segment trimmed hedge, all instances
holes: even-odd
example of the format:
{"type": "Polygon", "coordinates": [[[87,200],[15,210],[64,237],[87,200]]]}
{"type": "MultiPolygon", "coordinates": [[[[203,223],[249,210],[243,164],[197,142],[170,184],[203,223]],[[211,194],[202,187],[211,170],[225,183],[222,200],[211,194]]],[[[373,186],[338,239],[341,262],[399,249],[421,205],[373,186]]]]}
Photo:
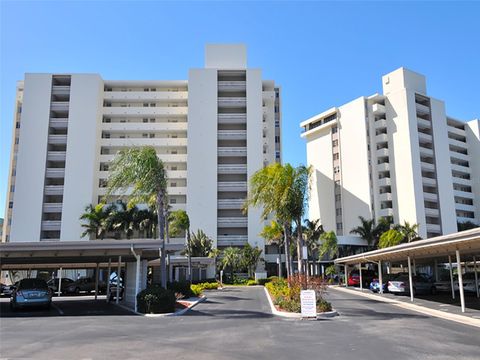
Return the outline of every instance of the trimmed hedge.
{"type": "Polygon", "coordinates": [[[174,292],[170,290],[161,288],[161,287],[154,286],[143,290],[137,295],[137,301],[138,311],[142,313],[169,313],[174,312],[175,308],[176,298],[174,292]]]}
{"type": "Polygon", "coordinates": [[[193,284],[190,287],[192,292],[194,296],[200,296],[203,292],[205,290],[211,290],[218,289],[219,284],[216,281],[215,283],[211,282],[205,282],[207,283],[193,284]]]}

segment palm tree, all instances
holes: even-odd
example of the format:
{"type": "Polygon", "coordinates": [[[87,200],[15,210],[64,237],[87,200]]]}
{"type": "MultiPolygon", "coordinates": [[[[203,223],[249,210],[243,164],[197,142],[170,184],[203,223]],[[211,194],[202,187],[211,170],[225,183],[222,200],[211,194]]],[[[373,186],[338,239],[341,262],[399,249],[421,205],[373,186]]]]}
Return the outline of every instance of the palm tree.
{"type": "Polygon", "coordinates": [[[293,220],[297,225],[297,253],[299,261],[299,272],[303,272],[301,264],[302,257],[301,253],[303,242],[301,226],[301,219],[304,214],[306,207],[306,202],[309,192],[309,182],[311,170],[309,167],[301,166],[295,168],[288,164],[283,165],[276,163],[267,166],[256,172],[252,177],[250,181],[250,190],[249,197],[246,202],[245,207],[252,206],[263,206],[262,218],[266,218],[273,213],[283,227],[285,240],[284,244],[287,261],[287,275],[290,276],[293,272],[292,260],[290,254],[290,242],[289,231],[293,220]]]}
{"type": "Polygon", "coordinates": [[[118,192],[125,193],[132,187],[129,205],[134,205],[138,203],[146,203],[156,208],[158,221],[159,237],[162,243],[161,256],[160,262],[161,268],[161,284],[165,289],[167,281],[166,275],[165,248],[165,209],[166,187],[166,178],[165,169],[162,161],[158,157],[154,148],[150,146],[139,148],[132,148],[119,151],[113,160],[110,167],[107,185],[106,197],[118,192]]]}
{"type": "Polygon", "coordinates": [[[322,257],[326,255],[331,259],[338,256],[339,252],[338,244],[337,239],[335,232],[331,231],[327,232],[323,232],[320,237],[321,243],[319,250],[320,254],[322,257]]]}
{"type": "Polygon", "coordinates": [[[95,206],[91,204],[85,208],[85,212],[80,216],[80,219],[86,221],[86,223],[80,225],[85,229],[81,236],[82,237],[89,235],[94,239],[99,239],[103,240],[107,232],[106,224],[106,220],[109,216],[109,212],[108,208],[105,208],[104,204],[99,204],[95,206]]]}
{"type": "Polygon", "coordinates": [[[396,225],[395,224],[394,229],[398,231],[402,234],[403,238],[402,242],[408,242],[408,243],[413,241],[420,240],[421,238],[418,234],[417,232],[419,224],[414,224],[410,225],[409,222],[405,221],[403,225],[396,225]]]}
{"type": "Polygon", "coordinates": [[[171,213],[169,218],[170,226],[170,233],[174,236],[178,236],[181,232],[185,232],[186,242],[186,252],[188,259],[188,272],[187,277],[188,281],[192,281],[191,247],[190,225],[190,221],[187,212],[184,210],[178,210],[171,213]]]}
{"type": "Polygon", "coordinates": [[[384,248],[394,246],[400,244],[404,239],[404,235],[399,231],[394,229],[390,229],[383,233],[380,237],[378,246],[380,247],[378,248],[384,248]]]}
{"type": "Polygon", "coordinates": [[[216,257],[217,255],[214,250],[213,244],[213,240],[208,237],[203,231],[199,229],[196,233],[192,233],[190,241],[190,247],[189,251],[192,257],[216,257]]]}
{"type": "Polygon", "coordinates": [[[260,235],[262,237],[266,240],[266,243],[270,245],[275,244],[278,246],[278,262],[279,266],[278,273],[279,277],[282,277],[282,269],[281,250],[284,240],[283,228],[276,220],[272,220],[270,224],[265,225],[260,235]]]}
{"type": "Polygon", "coordinates": [[[253,277],[256,268],[258,263],[261,259],[262,250],[258,247],[257,246],[253,247],[248,243],[242,248],[241,264],[246,268],[247,268],[248,275],[249,277],[253,277]]]}
{"type": "Polygon", "coordinates": [[[310,253],[313,257],[314,252],[319,246],[318,241],[320,237],[324,232],[323,226],[320,223],[320,219],[310,221],[309,219],[304,220],[305,225],[303,231],[304,236],[307,249],[307,264],[309,264],[309,259],[310,253]]]}
{"type": "Polygon", "coordinates": [[[225,269],[229,268],[230,270],[230,279],[233,283],[234,277],[234,272],[238,270],[241,264],[242,255],[242,251],[239,248],[235,247],[228,247],[223,250],[222,264],[225,269]]]}
{"type": "Polygon", "coordinates": [[[142,209],[137,211],[136,216],[135,222],[137,227],[139,231],[145,231],[145,238],[154,238],[156,235],[156,230],[158,222],[156,211],[152,211],[151,209],[142,209]]]}
{"type": "Polygon", "coordinates": [[[363,240],[367,241],[368,246],[370,246],[375,243],[377,234],[377,232],[374,219],[372,219],[368,220],[361,216],[359,216],[359,219],[361,223],[361,225],[351,230],[350,233],[359,235],[363,240]]]}
{"type": "Polygon", "coordinates": [[[129,207],[123,202],[119,202],[113,207],[113,211],[109,215],[108,221],[110,229],[114,231],[122,231],[128,240],[133,235],[134,231],[138,229],[138,225],[136,221],[137,215],[138,210],[136,206],[129,207]]]}

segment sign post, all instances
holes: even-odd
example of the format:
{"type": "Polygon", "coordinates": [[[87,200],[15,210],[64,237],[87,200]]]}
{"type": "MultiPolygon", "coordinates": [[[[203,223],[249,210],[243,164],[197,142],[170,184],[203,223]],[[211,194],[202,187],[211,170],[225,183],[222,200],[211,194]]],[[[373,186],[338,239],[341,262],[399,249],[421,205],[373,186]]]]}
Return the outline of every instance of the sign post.
{"type": "Polygon", "coordinates": [[[301,312],[302,318],[312,318],[316,319],[317,315],[316,306],[316,294],[314,290],[301,290],[300,298],[301,302],[301,312]]]}

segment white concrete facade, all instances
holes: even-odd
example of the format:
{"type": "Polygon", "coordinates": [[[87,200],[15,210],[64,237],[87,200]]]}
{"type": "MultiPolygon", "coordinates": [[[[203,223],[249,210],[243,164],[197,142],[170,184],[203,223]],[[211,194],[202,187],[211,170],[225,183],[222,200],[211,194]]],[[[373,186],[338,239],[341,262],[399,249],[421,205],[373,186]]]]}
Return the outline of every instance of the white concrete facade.
{"type": "Polygon", "coordinates": [[[351,229],[359,225],[358,215],[368,219],[392,216],[395,223],[411,222],[419,224],[419,235],[424,238],[457,232],[457,223],[470,221],[480,226],[480,162],[479,119],[463,122],[447,116],[444,102],[427,96],[425,76],[403,68],[382,77],[383,93],[357,99],[344,105],[328,110],[301,123],[304,130],[301,136],[306,140],[307,152],[307,163],[314,167],[314,182],[309,206],[311,219],[319,218],[327,230],[336,230],[338,236],[346,238],[341,241],[347,244],[351,229]]]}
{"type": "MultiPolygon", "coordinates": [[[[7,197],[7,210],[5,224],[10,224],[1,241],[7,242],[59,240],[79,240],[82,230],[79,218],[87,205],[99,203],[104,195],[109,163],[118,151],[127,147],[154,146],[167,169],[169,202],[172,210],[183,209],[189,213],[192,232],[201,229],[214,240],[217,247],[252,245],[264,248],[263,240],[258,236],[263,226],[258,209],[250,210],[247,216],[240,210],[248,193],[247,181],[250,176],[265,165],[280,160],[280,90],[273,81],[263,80],[261,70],[247,68],[245,45],[207,45],[204,68],[191,69],[188,80],[164,81],[149,80],[141,81],[103,80],[98,74],[26,74],[16,105],[23,106],[14,119],[22,124],[21,133],[14,131],[14,136],[19,144],[12,147],[11,180],[14,187],[7,197]]],[[[185,240],[178,238],[171,241],[180,243],[185,240]]]]}

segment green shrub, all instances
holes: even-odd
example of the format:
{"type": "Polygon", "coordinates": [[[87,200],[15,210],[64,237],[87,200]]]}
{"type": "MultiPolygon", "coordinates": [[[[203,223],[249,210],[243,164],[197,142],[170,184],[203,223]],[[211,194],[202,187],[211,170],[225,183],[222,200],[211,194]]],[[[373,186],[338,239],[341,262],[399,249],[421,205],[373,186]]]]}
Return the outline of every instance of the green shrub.
{"type": "Polygon", "coordinates": [[[193,284],[190,286],[193,296],[197,296],[197,297],[201,295],[204,289],[201,285],[202,284],[193,284]]]}
{"type": "Polygon", "coordinates": [[[176,300],[175,295],[173,291],[156,286],[145,289],[138,294],[137,295],[137,308],[139,312],[144,313],[167,313],[174,312],[176,300]]]}
{"type": "Polygon", "coordinates": [[[317,312],[325,312],[332,311],[332,308],[331,303],[322,298],[318,298],[317,301],[316,308],[317,306],[317,312]]]}
{"type": "Polygon", "coordinates": [[[250,279],[251,280],[248,280],[246,284],[247,286],[251,286],[258,285],[258,282],[254,280],[250,279]]]}
{"type": "Polygon", "coordinates": [[[213,290],[218,289],[219,285],[219,283],[217,282],[207,282],[205,283],[198,284],[204,289],[207,290],[213,290]]]}
{"type": "Polygon", "coordinates": [[[269,277],[264,279],[258,279],[257,281],[259,285],[264,285],[269,282],[274,281],[272,280],[279,278],[275,276],[271,276],[273,277],[269,277]]]}
{"type": "Polygon", "coordinates": [[[171,290],[176,294],[177,294],[177,298],[181,299],[182,298],[187,298],[195,295],[193,294],[190,286],[190,282],[186,281],[173,281],[175,282],[171,282],[167,283],[167,288],[171,290]]]}

